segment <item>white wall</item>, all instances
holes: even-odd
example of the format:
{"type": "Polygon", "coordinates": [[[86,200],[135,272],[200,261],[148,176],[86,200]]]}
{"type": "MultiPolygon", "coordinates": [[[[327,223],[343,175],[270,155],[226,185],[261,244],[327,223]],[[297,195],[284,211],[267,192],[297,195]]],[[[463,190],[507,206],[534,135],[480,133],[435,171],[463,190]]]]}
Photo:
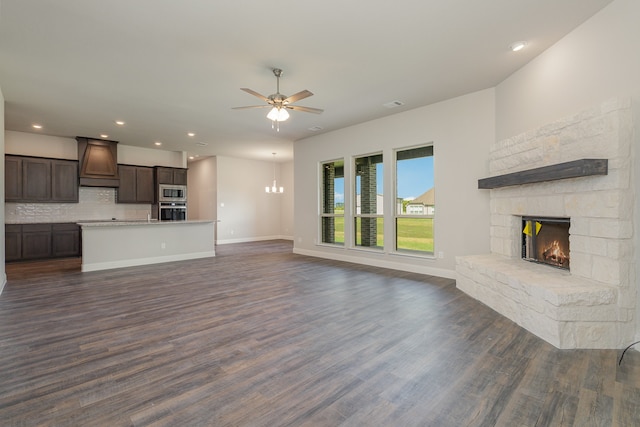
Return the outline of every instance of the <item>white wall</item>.
{"type": "MultiPolygon", "coordinates": [[[[640,28],[637,21],[640,16],[640,2],[636,0],[616,0],[560,41],[496,87],[496,132],[499,139],[509,137],[578,112],[607,100],[620,97],[632,99],[634,127],[632,165],[633,175],[629,180],[635,195],[634,219],[635,269],[628,274],[636,283],[636,289],[640,288],[640,267],[637,262],[640,251],[640,199],[638,195],[640,176],[640,82],[640,28]]],[[[636,339],[640,341],[640,293],[636,305],[636,339]]]]}
{"type": "Polygon", "coordinates": [[[281,212],[280,233],[284,239],[292,240],[294,231],[294,167],[294,161],[280,163],[281,180],[286,192],[279,196],[281,200],[281,212]]]}
{"type": "MultiPolygon", "coordinates": [[[[285,238],[281,226],[282,213],[287,204],[282,201],[291,190],[285,186],[285,194],[267,194],[264,188],[272,183],[273,179],[274,163],[228,157],[217,156],[217,217],[219,221],[217,229],[217,244],[285,238]]],[[[282,174],[283,169],[280,164],[276,164],[276,179],[280,187],[286,181],[291,182],[290,178],[283,179],[282,174]]]]}
{"type": "Polygon", "coordinates": [[[635,106],[640,105],[640,56],[638,52],[640,45],[640,0],[616,0],[517,72],[496,86],[496,132],[497,140],[505,139],[592,107],[612,98],[633,97],[635,106]]]}
{"type": "Polygon", "coordinates": [[[199,160],[190,162],[188,166],[188,219],[212,220],[216,220],[217,212],[216,206],[217,190],[216,165],[217,161],[216,157],[210,157],[199,160]]]}
{"type": "MultiPolygon", "coordinates": [[[[4,150],[5,154],[9,154],[77,160],[78,156],[77,141],[73,138],[66,138],[33,133],[10,131],[5,131],[5,145],[4,150]]],[[[184,152],[174,152],[170,151],[137,147],[118,144],[118,163],[146,166],[186,167],[184,152]]]]}
{"type": "MultiPolygon", "coordinates": [[[[5,229],[4,226],[0,228],[0,259],[2,260],[0,270],[0,294],[1,294],[6,283],[5,256],[5,229]]],[[[2,207],[0,210],[0,216],[2,219],[2,224],[4,224],[4,202],[5,198],[4,177],[4,162],[0,162],[1,164],[0,168],[1,170],[0,176],[2,176],[2,185],[0,185],[0,203],[2,207]]],[[[4,98],[0,87],[0,129],[4,130],[4,98]]],[[[4,132],[0,132],[0,149],[4,150],[5,140],[4,132]]]]}
{"type": "MultiPolygon", "coordinates": [[[[455,256],[489,252],[489,215],[488,192],[477,189],[477,180],[488,175],[488,158],[489,146],[494,140],[494,90],[489,89],[435,104],[299,141],[294,146],[295,169],[294,174],[296,185],[294,202],[295,208],[294,251],[298,253],[351,261],[448,277],[455,277],[455,256]],[[392,179],[393,149],[419,145],[432,142],[434,146],[434,168],[436,192],[435,253],[443,252],[443,259],[404,256],[390,253],[394,242],[386,240],[386,253],[375,252],[354,248],[317,245],[319,230],[319,162],[341,158],[345,158],[345,210],[354,209],[350,205],[351,165],[353,156],[382,151],[384,159],[385,195],[394,195],[392,179]]],[[[385,211],[390,212],[395,208],[393,197],[386,197],[385,211]]],[[[392,221],[385,221],[385,236],[391,236],[394,226],[392,221]]],[[[344,237],[349,242],[351,236],[344,237]]]]}
{"type": "Polygon", "coordinates": [[[5,141],[4,153],[9,154],[42,157],[77,160],[78,152],[76,139],[44,135],[40,134],[11,131],[4,131],[5,141]]]}

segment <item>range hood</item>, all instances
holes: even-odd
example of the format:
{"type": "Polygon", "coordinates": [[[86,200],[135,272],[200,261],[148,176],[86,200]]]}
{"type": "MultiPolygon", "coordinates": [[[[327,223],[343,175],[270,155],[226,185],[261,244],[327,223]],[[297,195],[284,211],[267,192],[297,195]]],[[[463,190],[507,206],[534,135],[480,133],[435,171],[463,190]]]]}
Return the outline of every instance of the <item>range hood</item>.
{"type": "Polygon", "coordinates": [[[119,179],[117,163],[117,141],[100,140],[84,137],[76,137],[78,144],[79,176],[80,180],[80,186],[101,187],[119,187],[119,179]]]}

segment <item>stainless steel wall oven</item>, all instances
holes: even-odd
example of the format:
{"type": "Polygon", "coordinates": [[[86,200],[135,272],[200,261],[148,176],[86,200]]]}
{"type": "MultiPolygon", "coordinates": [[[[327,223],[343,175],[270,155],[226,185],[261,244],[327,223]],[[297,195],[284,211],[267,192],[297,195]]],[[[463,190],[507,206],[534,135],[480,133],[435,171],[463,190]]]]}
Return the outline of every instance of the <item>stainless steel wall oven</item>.
{"type": "Polygon", "coordinates": [[[187,209],[186,202],[159,202],[159,221],[183,221],[187,219],[187,209]]]}
{"type": "Polygon", "coordinates": [[[160,184],[158,188],[158,219],[161,221],[183,221],[187,219],[187,187],[184,185],[178,185],[160,184]]]}

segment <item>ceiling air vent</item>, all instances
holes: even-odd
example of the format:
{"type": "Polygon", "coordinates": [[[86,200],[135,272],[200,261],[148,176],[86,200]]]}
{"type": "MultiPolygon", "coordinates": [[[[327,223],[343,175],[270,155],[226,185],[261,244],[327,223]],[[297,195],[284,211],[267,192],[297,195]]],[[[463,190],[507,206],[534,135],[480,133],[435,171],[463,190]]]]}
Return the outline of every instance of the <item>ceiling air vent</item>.
{"type": "Polygon", "coordinates": [[[319,131],[323,129],[323,127],[319,126],[314,126],[307,129],[314,132],[315,132],[319,131]]]}
{"type": "Polygon", "coordinates": [[[204,142],[196,142],[196,145],[203,147],[208,146],[208,143],[204,142]]]}
{"type": "Polygon", "coordinates": [[[401,106],[405,105],[404,104],[402,101],[396,100],[394,101],[393,101],[383,104],[384,107],[389,108],[395,108],[401,106]]]}

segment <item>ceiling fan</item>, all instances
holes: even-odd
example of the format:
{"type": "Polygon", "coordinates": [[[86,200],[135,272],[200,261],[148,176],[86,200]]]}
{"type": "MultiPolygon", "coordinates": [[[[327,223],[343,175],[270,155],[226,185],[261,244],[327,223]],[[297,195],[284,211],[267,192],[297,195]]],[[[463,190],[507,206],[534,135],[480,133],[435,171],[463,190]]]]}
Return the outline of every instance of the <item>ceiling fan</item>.
{"type": "Polygon", "coordinates": [[[249,88],[240,88],[244,91],[259,98],[267,103],[266,105],[258,105],[239,107],[235,107],[232,109],[272,108],[267,116],[272,122],[272,129],[275,123],[279,132],[279,122],[287,120],[289,116],[288,110],[292,110],[320,114],[325,110],[316,108],[294,105],[290,105],[295,102],[313,95],[313,93],[307,90],[301,91],[293,95],[287,97],[279,92],[279,81],[283,71],[278,68],[271,69],[277,79],[277,88],[276,93],[267,97],[249,88]]]}

